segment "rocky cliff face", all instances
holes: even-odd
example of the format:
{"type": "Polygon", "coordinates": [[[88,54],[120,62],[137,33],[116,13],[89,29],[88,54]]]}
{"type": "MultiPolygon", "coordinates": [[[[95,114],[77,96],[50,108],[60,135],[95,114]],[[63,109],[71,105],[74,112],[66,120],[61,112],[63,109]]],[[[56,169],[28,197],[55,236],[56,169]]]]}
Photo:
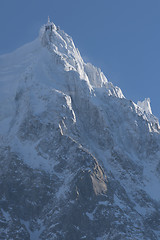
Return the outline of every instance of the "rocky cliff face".
{"type": "Polygon", "coordinates": [[[0,144],[0,239],[9,240],[13,239],[22,240],[76,240],[80,239],[95,240],[111,240],[132,239],[156,240],[160,239],[160,195],[159,191],[160,181],[160,129],[158,120],[152,114],[148,99],[137,105],[124,97],[120,89],[109,82],[100,70],[88,63],[84,63],[79,52],[75,47],[72,38],[54,25],[54,28],[41,27],[39,38],[10,54],[0,57],[0,144]]]}

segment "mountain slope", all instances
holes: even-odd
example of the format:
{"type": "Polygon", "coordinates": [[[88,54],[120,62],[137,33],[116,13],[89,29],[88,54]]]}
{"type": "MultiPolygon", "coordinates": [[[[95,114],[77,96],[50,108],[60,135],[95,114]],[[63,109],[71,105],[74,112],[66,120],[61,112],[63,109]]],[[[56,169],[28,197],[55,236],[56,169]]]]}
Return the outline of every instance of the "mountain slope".
{"type": "Polygon", "coordinates": [[[26,240],[53,239],[63,239],[67,240],[76,239],[99,240],[106,239],[160,239],[160,195],[159,191],[160,177],[160,129],[158,120],[151,111],[149,98],[137,104],[125,98],[121,90],[106,79],[101,70],[88,63],[84,62],[71,37],[58,28],[50,21],[40,29],[40,36],[34,41],[20,48],[14,52],[0,57],[0,137],[1,141],[0,148],[0,205],[0,239],[22,239],[26,240]]]}

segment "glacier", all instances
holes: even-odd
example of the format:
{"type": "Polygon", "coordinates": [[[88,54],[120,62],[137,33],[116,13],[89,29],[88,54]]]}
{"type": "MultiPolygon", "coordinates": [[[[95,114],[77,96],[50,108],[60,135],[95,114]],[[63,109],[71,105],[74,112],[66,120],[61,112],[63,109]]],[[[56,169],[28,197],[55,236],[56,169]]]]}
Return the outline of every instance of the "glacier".
{"type": "Polygon", "coordinates": [[[0,192],[0,239],[47,240],[55,239],[74,240],[84,239],[91,240],[111,240],[132,239],[156,240],[160,239],[160,128],[158,119],[152,113],[149,97],[136,103],[125,98],[120,88],[109,82],[101,70],[90,63],[85,63],[82,58],[71,37],[48,19],[48,23],[41,27],[38,38],[9,54],[0,56],[0,192]]]}

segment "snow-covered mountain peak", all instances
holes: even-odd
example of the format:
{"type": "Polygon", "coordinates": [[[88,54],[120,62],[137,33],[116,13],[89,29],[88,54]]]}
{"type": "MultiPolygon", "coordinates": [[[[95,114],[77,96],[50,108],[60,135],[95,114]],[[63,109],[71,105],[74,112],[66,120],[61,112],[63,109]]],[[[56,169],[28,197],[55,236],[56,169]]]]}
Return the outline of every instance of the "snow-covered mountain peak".
{"type": "Polygon", "coordinates": [[[58,27],[57,28],[53,22],[52,24],[49,20],[49,22],[41,27],[40,32],[40,39],[42,46],[46,47],[57,59],[57,63],[59,63],[63,65],[65,69],[65,71],[69,71],[71,72],[73,71],[78,73],[80,77],[80,79],[87,81],[87,82],[90,87],[90,88],[95,87],[101,87],[105,85],[105,87],[109,89],[110,94],[116,95],[119,97],[124,97],[120,89],[118,88],[114,88],[113,85],[109,84],[107,79],[99,68],[94,67],[93,65],[89,63],[85,63],[82,58],[78,49],[76,48],[74,43],[71,37],[58,27]]]}
{"type": "Polygon", "coordinates": [[[149,98],[137,104],[125,98],[120,88],[116,87],[108,81],[100,69],[89,63],[85,63],[70,37],[49,20],[40,30],[40,36],[34,41],[18,49],[14,52],[0,57],[0,198],[0,239],[34,240],[85,239],[99,240],[132,239],[156,240],[160,239],[160,196],[159,192],[160,180],[160,129],[158,120],[152,115],[149,98]]]}
{"type": "Polygon", "coordinates": [[[58,56],[59,56],[59,62],[63,63],[65,66],[65,70],[68,71],[78,71],[81,77],[82,78],[86,79],[86,77],[84,73],[84,69],[83,67],[84,63],[82,57],[81,57],[79,52],[76,48],[72,39],[72,38],[58,27],[56,27],[54,23],[48,22],[48,23],[41,27],[40,34],[40,38],[42,45],[43,46],[47,47],[50,51],[58,56]]]}

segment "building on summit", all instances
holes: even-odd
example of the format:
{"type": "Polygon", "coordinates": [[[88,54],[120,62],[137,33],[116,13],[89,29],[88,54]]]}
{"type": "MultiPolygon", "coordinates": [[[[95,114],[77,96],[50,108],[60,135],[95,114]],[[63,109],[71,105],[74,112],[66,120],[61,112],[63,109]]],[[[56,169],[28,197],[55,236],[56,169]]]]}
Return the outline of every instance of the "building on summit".
{"type": "Polygon", "coordinates": [[[48,31],[57,30],[57,29],[56,25],[52,22],[50,22],[50,19],[48,15],[48,21],[46,25],[45,23],[45,31],[48,31]]]}

